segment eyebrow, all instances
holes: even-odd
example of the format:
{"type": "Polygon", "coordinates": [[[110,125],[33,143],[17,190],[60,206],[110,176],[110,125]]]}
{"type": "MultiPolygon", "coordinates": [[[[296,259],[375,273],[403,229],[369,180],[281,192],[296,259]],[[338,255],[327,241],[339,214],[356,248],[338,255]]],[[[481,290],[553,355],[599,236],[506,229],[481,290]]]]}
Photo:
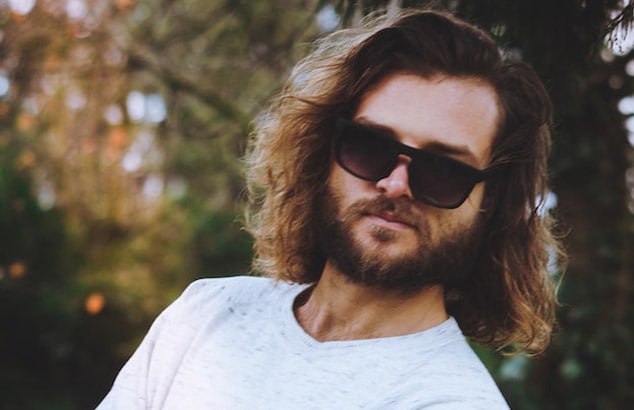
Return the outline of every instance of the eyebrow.
{"type": "MultiPolygon", "coordinates": [[[[465,145],[458,145],[448,144],[437,140],[433,140],[425,144],[425,148],[411,147],[416,149],[431,152],[440,155],[451,157],[458,157],[475,167],[480,163],[474,153],[465,145]]],[[[353,121],[366,127],[374,129],[398,141],[397,134],[393,129],[387,126],[374,122],[366,117],[362,116],[363,117],[353,118],[353,121]]]]}

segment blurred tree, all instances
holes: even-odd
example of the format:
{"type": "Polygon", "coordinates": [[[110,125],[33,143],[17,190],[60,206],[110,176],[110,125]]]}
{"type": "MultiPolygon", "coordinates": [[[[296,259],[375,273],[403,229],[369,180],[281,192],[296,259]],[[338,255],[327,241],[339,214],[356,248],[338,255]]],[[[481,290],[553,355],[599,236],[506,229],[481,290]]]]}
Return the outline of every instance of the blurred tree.
{"type": "Polygon", "coordinates": [[[243,186],[239,160],[253,115],[279,84],[301,52],[301,43],[319,32],[312,13],[314,6],[298,0],[252,1],[197,0],[175,1],[149,0],[15,0],[0,3],[0,251],[0,361],[0,409],[58,408],[65,409],[93,407],[108,389],[116,372],[147,330],[150,321],[196,277],[243,273],[249,266],[252,242],[237,223],[243,186]]]}

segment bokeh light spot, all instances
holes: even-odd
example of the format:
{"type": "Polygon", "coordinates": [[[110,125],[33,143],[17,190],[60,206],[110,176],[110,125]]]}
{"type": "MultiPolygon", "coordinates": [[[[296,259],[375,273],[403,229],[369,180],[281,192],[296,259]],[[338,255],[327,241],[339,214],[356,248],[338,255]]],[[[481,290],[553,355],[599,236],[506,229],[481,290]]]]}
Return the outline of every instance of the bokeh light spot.
{"type": "Polygon", "coordinates": [[[99,292],[93,292],[85,299],[84,306],[85,309],[88,314],[93,315],[99,314],[104,308],[106,304],[106,300],[104,295],[99,292]]]}
{"type": "Polygon", "coordinates": [[[81,0],[68,0],[66,4],[66,12],[69,18],[76,20],[84,19],[88,12],[86,4],[81,0]]]}
{"type": "Polygon", "coordinates": [[[121,108],[118,104],[111,104],[105,108],[104,113],[104,117],[107,122],[111,125],[120,125],[123,121],[123,112],[121,108]]]}
{"type": "Polygon", "coordinates": [[[37,190],[37,196],[38,202],[40,206],[43,210],[49,210],[55,205],[56,199],[56,195],[53,187],[50,182],[46,181],[42,181],[37,190]]]}
{"type": "Polygon", "coordinates": [[[21,278],[22,277],[26,274],[26,266],[24,263],[20,262],[13,262],[9,267],[9,274],[12,278],[17,279],[21,278]]]}
{"type": "Polygon", "coordinates": [[[625,69],[626,72],[629,76],[634,77],[634,60],[631,60],[626,64],[625,69]]]}
{"type": "Polygon", "coordinates": [[[625,126],[627,130],[631,133],[634,133],[634,117],[629,117],[625,122],[625,126]]]}
{"type": "Polygon", "coordinates": [[[142,159],[142,155],[138,152],[134,150],[129,150],[125,155],[122,161],[122,166],[125,171],[130,172],[134,172],[140,169],[143,163],[142,159]]]}
{"type": "Polygon", "coordinates": [[[78,89],[71,89],[66,96],[65,102],[67,107],[72,110],[78,110],[84,107],[86,103],[86,98],[84,94],[78,89]]]}
{"type": "Polygon", "coordinates": [[[0,97],[4,97],[5,96],[9,93],[10,87],[10,82],[6,75],[1,73],[0,78],[0,97]]]}
{"type": "Polygon", "coordinates": [[[317,23],[321,30],[326,32],[334,30],[339,25],[340,19],[333,6],[328,4],[327,6],[323,7],[317,15],[316,18],[317,23]]]}
{"type": "Polygon", "coordinates": [[[163,97],[159,94],[151,94],[146,97],[146,111],[145,115],[147,122],[152,123],[159,123],[165,120],[167,115],[167,111],[163,97]]]}
{"type": "Polygon", "coordinates": [[[625,115],[629,115],[634,114],[634,98],[633,96],[629,96],[621,99],[618,104],[618,108],[621,113],[625,115]]]}
{"type": "Polygon", "coordinates": [[[126,106],[128,115],[133,122],[140,122],[144,119],[145,113],[145,97],[141,92],[137,91],[131,91],[128,95],[126,101],[126,106]]]}
{"type": "Polygon", "coordinates": [[[26,15],[32,10],[35,5],[35,0],[8,0],[9,7],[11,10],[13,12],[20,15],[26,15]]]}
{"type": "Polygon", "coordinates": [[[164,185],[163,179],[157,175],[153,175],[148,177],[143,186],[143,194],[149,199],[156,199],[160,197],[163,191],[164,185]]]}
{"type": "Polygon", "coordinates": [[[612,32],[607,35],[606,40],[607,45],[614,55],[619,56],[623,56],[629,53],[634,47],[634,31],[630,29],[626,24],[619,26],[612,32]]]}

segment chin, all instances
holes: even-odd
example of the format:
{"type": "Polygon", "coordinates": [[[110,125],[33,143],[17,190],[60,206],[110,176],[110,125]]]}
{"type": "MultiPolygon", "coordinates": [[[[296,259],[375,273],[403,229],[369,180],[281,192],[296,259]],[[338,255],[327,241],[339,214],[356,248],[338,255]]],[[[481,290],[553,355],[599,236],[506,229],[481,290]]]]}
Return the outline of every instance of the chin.
{"type": "Polygon", "coordinates": [[[393,231],[389,231],[384,234],[367,234],[357,239],[357,243],[360,249],[365,249],[365,253],[377,253],[377,257],[385,259],[390,259],[399,260],[405,258],[411,257],[413,253],[417,253],[419,248],[417,238],[406,237],[403,235],[393,233],[393,231]]]}

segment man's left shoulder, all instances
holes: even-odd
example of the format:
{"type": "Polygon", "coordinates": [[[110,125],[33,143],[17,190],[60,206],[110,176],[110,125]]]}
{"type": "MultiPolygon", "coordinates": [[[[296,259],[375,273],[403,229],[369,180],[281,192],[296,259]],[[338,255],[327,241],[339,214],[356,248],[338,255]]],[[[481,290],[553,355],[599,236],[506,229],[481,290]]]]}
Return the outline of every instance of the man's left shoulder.
{"type": "Polygon", "coordinates": [[[418,397],[426,401],[429,397],[421,389],[434,391],[436,407],[432,406],[429,408],[448,409],[509,409],[508,405],[489,371],[474,351],[462,334],[454,320],[450,320],[442,326],[443,338],[440,342],[415,364],[416,368],[413,372],[419,376],[411,378],[412,383],[408,383],[408,397],[415,399],[418,397]]]}
{"type": "Polygon", "coordinates": [[[449,345],[431,361],[420,365],[416,372],[417,376],[410,378],[409,382],[405,383],[403,392],[406,398],[402,403],[404,408],[422,408],[450,410],[475,409],[489,410],[504,409],[510,409],[492,376],[478,357],[465,341],[465,346],[449,345]],[[412,400],[412,402],[405,405],[408,400],[412,400]]]}

